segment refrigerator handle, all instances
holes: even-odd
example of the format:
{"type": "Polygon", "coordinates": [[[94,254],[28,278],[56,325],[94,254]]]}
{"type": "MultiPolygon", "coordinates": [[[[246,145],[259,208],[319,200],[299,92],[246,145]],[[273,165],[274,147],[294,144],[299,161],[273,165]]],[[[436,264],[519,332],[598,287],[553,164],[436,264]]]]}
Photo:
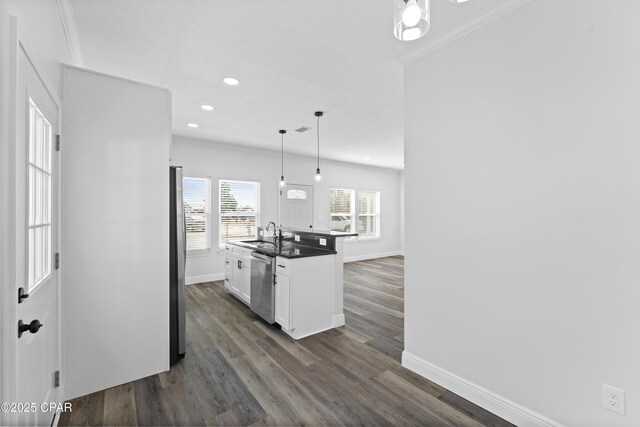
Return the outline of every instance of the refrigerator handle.
{"type": "Polygon", "coordinates": [[[186,216],[184,210],[184,204],[182,205],[183,213],[183,243],[184,241],[183,248],[183,252],[184,256],[183,261],[184,261],[183,266],[183,270],[186,274],[186,267],[187,251],[186,244],[187,240],[186,223],[186,216]]]}

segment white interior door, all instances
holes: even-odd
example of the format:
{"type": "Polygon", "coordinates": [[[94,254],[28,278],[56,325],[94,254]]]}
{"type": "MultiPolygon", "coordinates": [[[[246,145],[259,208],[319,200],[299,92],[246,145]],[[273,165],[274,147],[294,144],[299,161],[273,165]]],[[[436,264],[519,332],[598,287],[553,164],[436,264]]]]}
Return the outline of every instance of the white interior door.
{"type": "Polygon", "coordinates": [[[59,367],[59,329],[58,316],[59,280],[54,257],[58,250],[58,157],[54,147],[58,126],[58,106],[41,80],[29,56],[21,46],[18,52],[17,94],[16,167],[16,276],[17,280],[16,295],[21,287],[28,296],[19,303],[16,298],[16,325],[23,321],[25,330],[17,340],[17,388],[18,404],[33,403],[27,411],[18,411],[18,423],[26,425],[50,425],[54,413],[45,404],[59,400],[54,376],[59,367]],[[37,323],[43,324],[39,329],[37,323]]]}
{"type": "Polygon", "coordinates": [[[309,185],[288,184],[286,188],[281,191],[280,205],[281,211],[281,225],[285,227],[308,230],[313,228],[313,186],[309,185]]]}

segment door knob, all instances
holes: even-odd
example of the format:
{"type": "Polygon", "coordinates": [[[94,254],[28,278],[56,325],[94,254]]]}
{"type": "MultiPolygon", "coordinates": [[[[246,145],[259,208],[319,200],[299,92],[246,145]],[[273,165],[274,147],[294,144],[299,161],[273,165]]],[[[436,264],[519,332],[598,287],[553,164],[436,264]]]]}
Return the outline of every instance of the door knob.
{"type": "Polygon", "coordinates": [[[28,324],[24,324],[22,320],[19,320],[18,325],[18,337],[20,338],[24,332],[28,331],[33,334],[37,333],[39,330],[43,325],[44,324],[41,324],[39,320],[35,319],[28,324]]]}

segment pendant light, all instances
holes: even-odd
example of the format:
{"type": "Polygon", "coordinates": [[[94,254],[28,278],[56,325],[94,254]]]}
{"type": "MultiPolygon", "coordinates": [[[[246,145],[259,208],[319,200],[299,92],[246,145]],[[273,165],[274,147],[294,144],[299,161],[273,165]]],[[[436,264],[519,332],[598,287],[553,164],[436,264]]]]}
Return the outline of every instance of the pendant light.
{"type": "Polygon", "coordinates": [[[315,182],[318,183],[322,182],[322,177],[319,166],[320,142],[320,127],[319,129],[320,117],[322,117],[324,112],[318,111],[314,113],[317,118],[317,167],[315,177],[315,182]]]}
{"type": "Polygon", "coordinates": [[[405,41],[415,40],[424,36],[428,31],[430,27],[430,0],[395,0],[394,23],[394,34],[397,39],[405,41]]]}
{"type": "Polygon", "coordinates": [[[286,187],[286,181],[284,175],[283,168],[284,170],[284,155],[283,144],[284,134],[286,134],[286,130],[280,130],[279,132],[281,135],[281,177],[279,183],[279,188],[283,189],[284,188],[286,187]]]}
{"type": "MultiPolygon", "coordinates": [[[[430,0],[395,0],[394,21],[394,34],[397,39],[404,41],[408,41],[415,40],[424,36],[429,31],[430,25],[430,0]]],[[[463,3],[469,0],[449,0],[453,3],[463,3]]]]}

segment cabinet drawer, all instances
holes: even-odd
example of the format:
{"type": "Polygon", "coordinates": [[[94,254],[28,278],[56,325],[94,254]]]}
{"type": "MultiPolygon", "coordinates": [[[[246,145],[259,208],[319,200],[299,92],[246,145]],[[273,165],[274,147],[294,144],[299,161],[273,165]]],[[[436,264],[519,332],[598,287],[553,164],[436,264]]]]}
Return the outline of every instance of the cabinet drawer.
{"type": "Polygon", "coordinates": [[[283,274],[289,276],[291,275],[291,262],[288,258],[277,257],[276,260],[276,273],[283,274]]]}

